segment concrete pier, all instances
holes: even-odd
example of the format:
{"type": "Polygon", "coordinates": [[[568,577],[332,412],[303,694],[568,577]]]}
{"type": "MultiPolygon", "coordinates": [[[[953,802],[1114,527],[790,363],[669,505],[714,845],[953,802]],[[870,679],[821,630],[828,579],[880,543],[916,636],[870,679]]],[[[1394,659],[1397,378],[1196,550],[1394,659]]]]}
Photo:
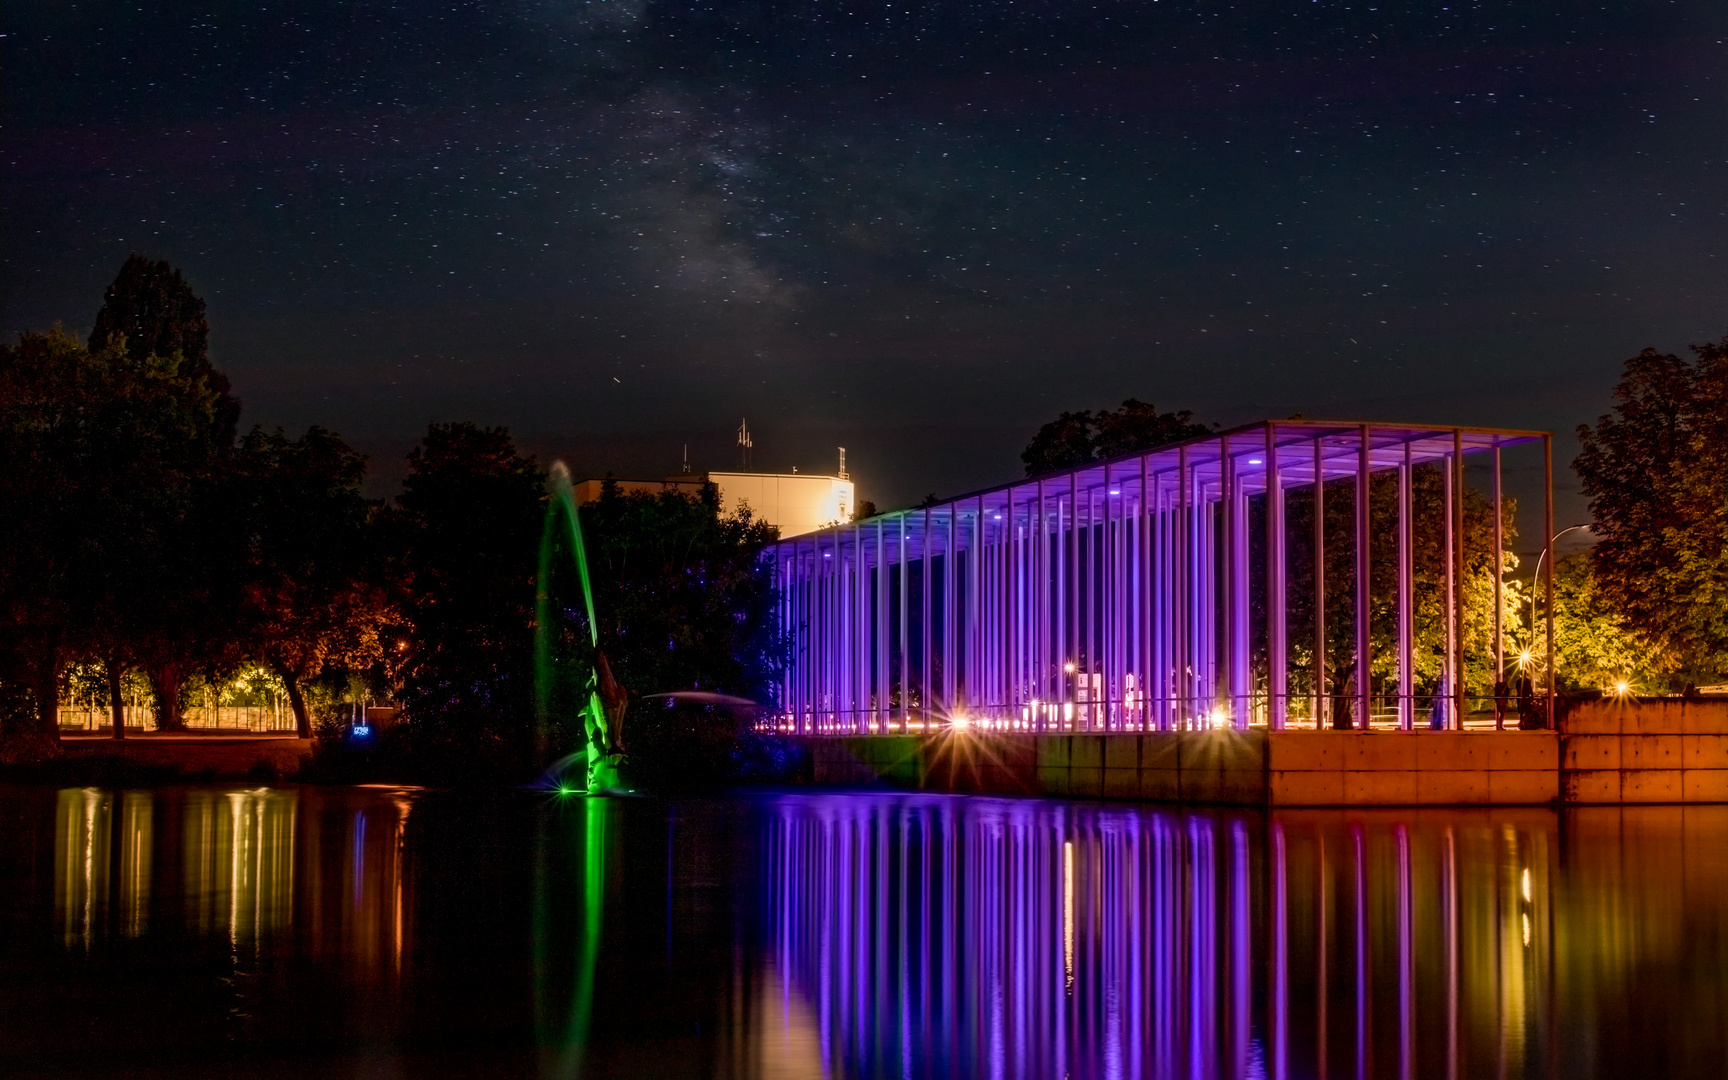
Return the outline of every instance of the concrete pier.
{"type": "Polygon", "coordinates": [[[1728,802],[1728,701],[1656,699],[1576,703],[1563,717],[1559,731],[1234,731],[1121,734],[1009,734],[954,731],[937,734],[808,738],[814,782],[830,786],[882,785],[932,791],[1265,806],[1511,805],[1728,802]]]}

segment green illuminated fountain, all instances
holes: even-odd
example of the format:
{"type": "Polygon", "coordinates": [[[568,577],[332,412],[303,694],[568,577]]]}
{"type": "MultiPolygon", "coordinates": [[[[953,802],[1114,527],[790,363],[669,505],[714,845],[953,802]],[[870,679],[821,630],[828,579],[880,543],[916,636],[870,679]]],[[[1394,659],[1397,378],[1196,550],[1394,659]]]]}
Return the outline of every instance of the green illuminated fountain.
{"type": "Polygon", "coordinates": [[[567,466],[555,461],[549,477],[549,500],[541,538],[536,595],[535,676],[538,733],[542,754],[550,757],[561,728],[559,712],[571,703],[562,691],[572,676],[579,681],[575,696],[583,726],[583,747],[559,759],[545,774],[544,783],[564,795],[582,791],[595,794],[622,788],[619,773],[624,760],[621,726],[627,697],[612,677],[606,658],[599,649],[598,628],[579,512],[567,466]],[[588,650],[593,661],[574,661],[562,653],[563,606],[556,595],[572,570],[580,589],[588,650]]]}

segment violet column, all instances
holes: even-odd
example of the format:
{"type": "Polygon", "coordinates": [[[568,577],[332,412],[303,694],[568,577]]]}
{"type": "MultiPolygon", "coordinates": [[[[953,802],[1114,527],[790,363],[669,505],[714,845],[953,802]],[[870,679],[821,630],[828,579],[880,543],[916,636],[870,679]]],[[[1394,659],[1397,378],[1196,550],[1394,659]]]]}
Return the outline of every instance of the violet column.
{"type": "Polygon", "coordinates": [[[1371,728],[1370,712],[1371,702],[1370,584],[1371,576],[1369,500],[1370,496],[1371,434],[1366,424],[1360,430],[1360,454],[1356,480],[1355,516],[1356,521],[1355,645],[1357,714],[1361,731],[1371,728]]]}
{"type": "MultiPolygon", "coordinates": [[[[1503,681],[1505,671],[1503,647],[1503,609],[1504,545],[1502,515],[1501,450],[1497,440],[1492,452],[1493,553],[1491,562],[1493,585],[1493,639],[1494,671],[1493,684],[1503,681]]],[[[1502,710],[1496,704],[1496,728],[1502,728],[1504,720],[1502,710]]]]}
{"type": "Polygon", "coordinates": [[[927,730],[930,722],[932,700],[934,696],[934,681],[932,677],[932,603],[933,581],[933,547],[931,541],[932,512],[928,507],[923,510],[920,555],[920,625],[919,632],[921,663],[918,701],[921,714],[922,729],[927,730]]]}
{"type": "Polygon", "coordinates": [[[899,601],[898,620],[899,637],[898,652],[901,731],[909,731],[910,705],[909,669],[910,665],[909,630],[909,606],[908,515],[903,512],[898,515],[899,537],[898,553],[899,569],[898,596],[899,601]]]}
{"type": "Polygon", "coordinates": [[[1267,523],[1266,554],[1267,576],[1266,587],[1268,675],[1267,682],[1267,714],[1269,730],[1284,730],[1287,713],[1287,673],[1284,497],[1277,454],[1276,423],[1267,423],[1265,435],[1266,518],[1267,523]]]}
{"type": "Polygon", "coordinates": [[[876,598],[874,618],[875,662],[874,670],[876,691],[873,714],[882,733],[888,733],[891,720],[890,699],[890,643],[891,609],[889,587],[890,570],[885,517],[876,519],[876,566],[875,589],[876,598]]]}
{"type": "Polygon", "coordinates": [[[1455,542],[1453,510],[1455,502],[1459,501],[1454,486],[1455,471],[1449,457],[1444,460],[1443,505],[1445,520],[1443,529],[1445,569],[1445,653],[1442,663],[1443,681],[1434,704],[1440,729],[1455,726],[1454,720],[1448,715],[1452,710],[1453,691],[1457,676],[1454,664],[1456,653],[1456,621],[1455,616],[1458,584],[1455,578],[1456,562],[1453,556],[1455,542]]]}
{"type": "Polygon", "coordinates": [[[1189,595],[1191,590],[1188,570],[1190,475],[1189,448],[1184,446],[1179,449],[1176,500],[1172,541],[1175,558],[1172,564],[1172,578],[1175,587],[1172,615],[1174,666],[1174,699],[1177,727],[1184,727],[1190,711],[1186,705],[1190,683],[1189,667],[1192,655],[1190,630],[1189,595]]]}
{"type": "Polygon", "coordinates": [[[1546,727],[1553,730],[1555,722],[1554,590],[1554,567],[1556,552],[1551,550],[1555,533],[1554,519],[1552,469],[1552,435],[1543,434],[1544,473],[1544,535],[1548,558],[1543,561],[1544,569],[1546,664],[1547,691],[1546,700],[1546,727]]]}
{"type": "Polygon", "coordinates": [[[1313,444],[1313,564],[1313,644],[1312,677],[1313,715],[1316,731],[1324,727],[1326,712],[1326,584],[1323,436],[1316,435],[1313,444]]]}
{"type": "Polygon", "coordinates": [[[1466,538],[1464,528],[1464,508],[1466,494],[1462,432],[1455,429],[1453,433],[1453,460],[1455,497],[1453,510],[1456,545],[1453,556],[1456,564],[1457,605],[1451,616],[1454,623],[1455,654],[1453,659],[1456,681],[1452,687],[1455,700],[1451,728],[1462,731],[1467,709],[1467,687],[1468,673],[1465,661],[1465,640],[1466,610],[1468,602],[1466,587],[1466,538]]]}
{"type": "Polygon", "coordinates": [[[944,541],[942,608],[942,705],[950,713],[954,713],[956,701],[956,675],[958,651],[956,647],[956,621],[955,614],[957,585],[956,578],[957,529],[959,512],[957,505],[950,504],[944,541]]]}
{"type": "Polygon", "coordinates": [[[1398,472],[1398,596],[1398,713],[1400,730],[1413,730],[1415,709],[1414,686],[1415,673],[1413,660],[1412,513],[1412,449],[1410,441],[1406,439],[1398,472]]]}

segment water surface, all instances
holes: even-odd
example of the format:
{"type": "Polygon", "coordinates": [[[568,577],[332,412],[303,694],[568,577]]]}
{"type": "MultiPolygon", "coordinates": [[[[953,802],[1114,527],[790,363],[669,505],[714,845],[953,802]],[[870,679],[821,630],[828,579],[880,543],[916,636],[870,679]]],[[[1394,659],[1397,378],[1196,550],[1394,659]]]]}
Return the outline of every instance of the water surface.
{"type": "Polygon", "coordinates": [[[25,1075],[523,1077],[1723,1077],[1728,1064],[1728,808],[1240,813],[1099,804],[873,794],[766,794],[663,802],[355,788],[206,786],[147,790],[0,789],[0,1071],[25,1075]]]}

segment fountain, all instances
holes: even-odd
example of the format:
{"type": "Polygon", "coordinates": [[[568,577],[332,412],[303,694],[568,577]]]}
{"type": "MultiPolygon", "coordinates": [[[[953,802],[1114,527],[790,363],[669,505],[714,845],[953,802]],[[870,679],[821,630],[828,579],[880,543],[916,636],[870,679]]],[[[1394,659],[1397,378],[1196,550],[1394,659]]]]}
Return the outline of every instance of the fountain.
{"type": "Polygon", "coordinates": [[[624,761],[621,728],[627,696],[615,681],[599,644],[597,621],[578,508],[567,466],[561,460],[553,464],[549,478],[549,499],[541,538],[536,591],[535,671],[537,741],[543,760],[563,733],[560,718],[573,669],[580,681],[575,694],[583,724],[583,747],[556,760],[542,777],[542,786],[566,795],[581,791],[592,794],[623,789],[619,773],[624,761]],[[581,630],[577,630],[576,656],[563,655],[565,619],[554,593],[560,570],[573,569],[579,582],[582,607],[577,613],[585,624],[586,648],[580,641],[581,630]],[[580,787],[569,778],[579,764],[582,768],[580,787]],[[560,547],[568,552],[568,563],[560,565],[560,547]]]}

